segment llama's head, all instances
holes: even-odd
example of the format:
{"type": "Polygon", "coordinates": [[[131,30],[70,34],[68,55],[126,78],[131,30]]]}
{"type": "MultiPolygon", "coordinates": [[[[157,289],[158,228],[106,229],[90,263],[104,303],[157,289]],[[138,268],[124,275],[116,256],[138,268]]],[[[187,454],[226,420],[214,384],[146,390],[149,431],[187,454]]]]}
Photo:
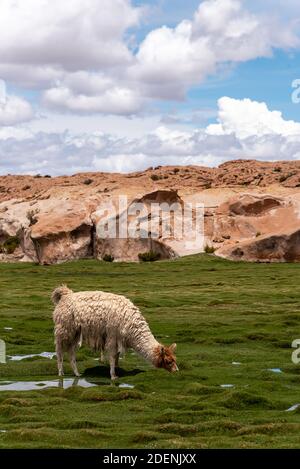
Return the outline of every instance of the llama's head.
{"type": "Polygon", "coordinates": [[[168,346],[159,345],[155,350],[155,366],[158,368],[165,368],[166,370],[170,372],[174,372],[179,371],[178,367],[176,363],[176,357],[174,353],[176,348],[176,344],[175,343],[167,347],[168,346]]]}

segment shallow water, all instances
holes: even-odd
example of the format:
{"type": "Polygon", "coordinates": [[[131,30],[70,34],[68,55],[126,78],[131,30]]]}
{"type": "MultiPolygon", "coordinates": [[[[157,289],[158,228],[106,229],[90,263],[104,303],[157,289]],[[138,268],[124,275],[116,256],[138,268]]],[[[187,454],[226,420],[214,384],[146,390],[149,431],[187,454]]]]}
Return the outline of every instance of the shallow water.
{"type": "Polygon", "coordinates": [[[132,389],[136,386],[130,384],[124,383],[122,383],[117,387],[122,388],[132,389]]]}
{"type": "Polygon", "coordinates": [[[0,362],[1,364],[5,364],[6,362],[6,345],[4,341],[0,339],[0,362]]]}
{"type": "Polygon", "coordinates": [[[231,388],[235,386],[232,384],[221,384],[220,387],[225,388],[231,388]]]}
{"type": "Polygon", "coordinates": [[[10,356],[9,355],[8,358],[10,361],[19,361],[35,357],[39,357],[51,359],[55,356],[56,356],[56,353],[54,352],[43,352],[39,354],[20,355],[10,356]]]}
{"type": "Polygon", "coordinates": [[[279,368],[272,368],[267,370],[275,373],[283,373],[281,369],[279,368]]]}
{"type": "Polygon", "coordinates": [[[96,384],[88,382],[87,380],[78,378],[74,379],[70,378],[60,379],[49,381],[0,381],[0,391],[24,391],[39,390],[49,388],[57,387],[66,389],[73,386],[79,386],[85,388],[96,386],[96,384]]]}
{"type": "Polygon", "coordinates": [[[294,404],[294,405],[287,409],[286,408],[286,412],[290,412],[295,410],[299,408],[300,404],[294,404]]]}

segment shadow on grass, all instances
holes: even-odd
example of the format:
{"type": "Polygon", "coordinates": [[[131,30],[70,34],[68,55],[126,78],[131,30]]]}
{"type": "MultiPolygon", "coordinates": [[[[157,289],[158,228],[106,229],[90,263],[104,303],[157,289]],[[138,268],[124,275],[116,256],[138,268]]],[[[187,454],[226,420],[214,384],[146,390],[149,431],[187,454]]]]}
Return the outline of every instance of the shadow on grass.
{"type": "MultiPolygon", "coordinates": [[[[86,368],[82,375],[82,377],[95,377],[106,378],[110,379],[110,370],[109,366],[94,366],[96,367],[86,368]]],[[[136,368],[132,370],[125,370],[122,368],[117,368],[116,371],[117,376],[121,378],[124,377],[137,375],[137,374],[145,372],[145,370],[143,370],[136,368]]]]}

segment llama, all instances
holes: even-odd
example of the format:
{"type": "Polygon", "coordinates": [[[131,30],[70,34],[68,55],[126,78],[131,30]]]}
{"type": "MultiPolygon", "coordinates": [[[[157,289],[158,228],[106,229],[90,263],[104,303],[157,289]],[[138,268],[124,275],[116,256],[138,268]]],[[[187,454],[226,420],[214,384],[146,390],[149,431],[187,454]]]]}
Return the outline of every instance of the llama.
{"type": "Polygon", "coordinates": [[[59,376],[63,376],[63,352],[68,351],[71,366],[75,375],[79,376],[76,361],[76,350],[83,343],[101,354],[102,359],[104,351],[108,353],[110,366],[110,375],[112,380],[117,378],[115,370],[118,365],[119,356],[129,347],[134,350],[157,368],[164,368],[170,372],[178,371],[175,354],[176,343],[168,347],[159,343],[154,337],[145,319],[139,310],[130,300],[123,296],[100,291],[74,292],[64,285],[55,289],[52,294],[52,302],[56,305],[53,315],[55,327],[55,341],[59,376]]]}

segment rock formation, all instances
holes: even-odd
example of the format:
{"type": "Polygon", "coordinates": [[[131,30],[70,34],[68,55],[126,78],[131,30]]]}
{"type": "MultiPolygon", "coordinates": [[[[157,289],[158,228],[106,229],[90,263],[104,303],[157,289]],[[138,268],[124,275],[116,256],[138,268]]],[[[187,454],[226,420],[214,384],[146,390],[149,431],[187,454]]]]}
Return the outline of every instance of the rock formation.
{"type": "MultiPolygon", "coordinates": [[[[47,176],[0,176],[0,261],[28,261],[49,264],[75,259],[92,257],[100,259],[110,254],[116,261],[137,261],[139,253],[154,251],[162,259],[201,252],[206,245],[214,249],[216,255],[234,260],[270,262],[300,261],[300,162],[283,162],[265,163],[252,160],[238,160],[225,163],[216,168],[209,168],[194,166],[149,168],[142,172],[128,174],[98,173],[79,174],[52,178],[47,176]],[[180,237],[175,229],[187,203],[194,207],[196,203],[204,204],[204,243],[194,243],[187,231],[180,237]],[[108,225],[114,221],[118,228],[126,211],[129,226],[137,231],[138,236],[104,237],[99,230],[99,223],[104,220],[108,225]],[[165,204],[173,207],[169,218],[163,219],[157,213],[148,211],[151,204],[165,204]],[[126,205],[119,206],[119,196],[127,197],[126,205]],[[143,205],[147,211],[143,214],[136,209],[143,205]]],[[[195,211],[191,216],[195,220],[195,211]]]]}

